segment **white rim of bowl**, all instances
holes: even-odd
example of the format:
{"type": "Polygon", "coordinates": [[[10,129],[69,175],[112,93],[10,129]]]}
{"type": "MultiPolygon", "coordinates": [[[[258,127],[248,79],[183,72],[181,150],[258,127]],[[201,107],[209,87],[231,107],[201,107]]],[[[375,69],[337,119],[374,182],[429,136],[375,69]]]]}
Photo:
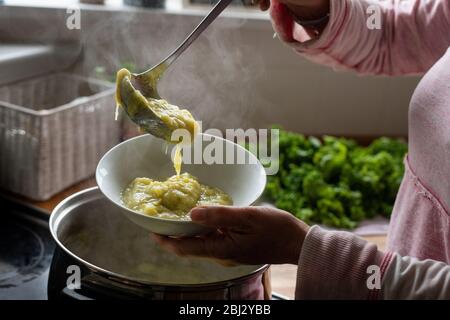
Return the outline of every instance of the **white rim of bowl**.
{"type": "MultiPolygon", "coordinates": [[[[154,216],[150,216],[140,212],[132,210],[128,208],[121,203],[119,203],[110,198],[103,190],[101,186],[98,181],[100,163],[111,153],[117,148],[133,140],[142,139],[146,137],[152,137],[155,139],[159,139],[149,134],[146,134],[131,138],[120,143],[115,146],[105,153],[98,163],[95,176],[97,185],[102,194],[110,201],[114,204],[125,210],[134,214],[137,214],[150,219],[157,220],[162,222],[166,222],[180,224],[194,224],[200,226],[191,221],[181,220],[175,220],[162,218],[154,216]]],[[[226,142],[227,143],[231,143],[247,153],[256,160],[261,176],[264,177],[264,187],[256,196],[248,206],[251,206],[260,198],[264,191],[267,182],[267,178],[264,168],[257,157],[249,151],[240,145],[233,142],[224,138],[208,134],[203,133],[199,133],[199,135],[212,137],[226,142]]]]}

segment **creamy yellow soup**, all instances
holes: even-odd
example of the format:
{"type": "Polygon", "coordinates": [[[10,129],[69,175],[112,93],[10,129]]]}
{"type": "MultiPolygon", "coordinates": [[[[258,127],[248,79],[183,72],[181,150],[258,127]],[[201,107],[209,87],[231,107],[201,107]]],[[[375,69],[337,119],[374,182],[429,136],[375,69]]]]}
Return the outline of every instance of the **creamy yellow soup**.
{"type": "Polygon", "coordinates": [[[177,144],[176,147],[173,161],[174,167],[175,170],[177,175],[180,175],[182,162],[181,144],[177,144]]]}
{"type": "Polygon", "coordinates": [[[177,106],[168,103],[166,100],[162,99],[158,100],[159,99],[146,98],[148,103],[149,108],[162,120],[172,132],[178,129],[186,129],[190,134],[192,139],[197,134],[198,130],[198,125],[192,115],[189,111],[185,109],[181,109],[177,106]]]}
{"type": "MultiPolygon", "coordinates": [[[[165,181],[158,181],[147,178],[136,178],[122,191],[122,201],[127,208],[152,216],[169,219],[184,220],[190,219],[188,214],[192,208],[201,205],[232,205],[233,201],[229,195],[219,189],[201,184],[197,178],[187,173],[181,174],[182,157],[180,141],[172,141],[171,136],[167,134],[167,129],[164,129],[163,133],[159,136],[172,143],[177,143],[173,161],[176,174],[165,181]]],[[[116,94],[116,102],[118,107],[126,108],[127,114],[132,118],[139,115],[146,114],[152,119],[156,116],[169,130],[169,134],[178,129],[186,129],[191,137],[191,143],[199,130],[198,124],[189,111],[170,104],[165,100],[146,97],[131,85],[131,73],[126,69],[122,69],[117,73],[116,94]],[[127,95],[124,99],[121,95],[123,93],[127,95]],[[127,105],[123,104],[125,99],[127,101],[127,105]]]]}
{"type": "MultiPolygon", "coordinates": [[[[122,69],[118,71],[116,78],[116,103],[117,107],[122,107],[127,109],[127,113],[137,114],[141,108],[149,108],[166,126],[172,132],[178,129],[184,129],[188,131],[191,137],[191,142],[200,129],[197,122],[189,111],[185,109],[181,109],[177,106],[173,105],[162,99],[155,99],[151,97],[145,97],[139,90],[135,90],[131,93],[129,93],[132,98],[128,100],[133,105],[126,105],[123,103],[123,99],[120,88],[124,79],[131,80],[131,73],[126,69],[122,69]]],[[[170,136],[166,136],[166,141],[173,142],[170,136]]],[[[116,111],[116,118],[117,116],[117,109],[116,111]]]]}
{"type": "Polygon", "coordinates": [[[189,213],[192,208],[203,205],[233,205],[232,198],[220,189],[204,185],[199,182],[197,178],[187,173],[173,176],[164,181],[158,181],[147,178],[136,178],[128,185],[122,193],[122,201],[124,205],[132,210],[152,216],[169,219],[180,220],[190,220],[189,213]]]}

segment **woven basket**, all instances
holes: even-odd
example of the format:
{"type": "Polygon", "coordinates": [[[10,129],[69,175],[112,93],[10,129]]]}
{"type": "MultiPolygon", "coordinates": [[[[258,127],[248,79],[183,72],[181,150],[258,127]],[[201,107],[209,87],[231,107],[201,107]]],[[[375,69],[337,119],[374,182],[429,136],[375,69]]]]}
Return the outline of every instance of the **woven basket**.
{"type": "Polygon", "coordinates": [[[76,183],[93,175],[98,161],[105,152],[120,141],[120,123],[114,120],[114,89],[110,84],[69,74],[55,73],[43,77],[35,78],[0,87],[0,187],[35,200],[46,200],[55,194],[76,183]]]}

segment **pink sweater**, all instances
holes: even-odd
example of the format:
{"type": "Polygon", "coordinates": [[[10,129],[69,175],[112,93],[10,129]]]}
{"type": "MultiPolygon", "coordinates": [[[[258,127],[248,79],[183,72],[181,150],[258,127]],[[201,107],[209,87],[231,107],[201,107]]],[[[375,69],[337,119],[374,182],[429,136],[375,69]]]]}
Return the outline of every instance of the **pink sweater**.
{"type": "Polygon", "coordinates": [[[425,74],[411,100],[409,118],[409,154],[405,161],[406,172],[398,194],[392,217],[388,239],[389,253],[382,253],[374,246],[348,233],[326,232],[317,227],[312,228],[304,243],[299,263],[296,298],[450,298],[450,153],[450,0],[389,0],[379,2],[366,0],[331,0],[330,20],[325,30],[318,39],[310,39],[301,26],[294,23],[285,6],[273,0],[271,8],[271,15],[274,27],[279,37],[303,56],[313,61],[330,66],[338,70],[352,70],[361,74],[394,75],[425,74]],[[368,7],[375,4],[382,10],[381,29],[370,30],[367,26],[368,7]],[[368,277],[367,268],[372,265],[378,266],[381,273],[382,288],[369,290],[366,281],[368,277]]]}

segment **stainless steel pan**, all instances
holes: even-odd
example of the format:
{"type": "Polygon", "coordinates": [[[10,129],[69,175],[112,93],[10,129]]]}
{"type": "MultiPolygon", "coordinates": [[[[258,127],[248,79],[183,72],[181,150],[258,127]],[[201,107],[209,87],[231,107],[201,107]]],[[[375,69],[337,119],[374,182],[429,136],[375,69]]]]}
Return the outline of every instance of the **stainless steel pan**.
{"type": "MultiPolygon", "coordinates": [[[[50,219],[51,232],[58,246],[50,273],[50,280],[60,278],[57,290],[69,295],[76,296],[85,289],[110,290],[126,297],[150,299],[264,299],[263,273],[267,270],[268,265],[226,267],[205,259],[179,257],[162,249],[152,240],[147,232],[132,223],[95,188],[91,188],[73,195],[62,202],[56,207],[50,219]],[[81,270],[81,290],[69,290],[65,285],[65,280],[69,275],[57,261],[61,255],[68,256],[81,270]]],[[[50,289],[55,290],[55,283],[48,284],[50,289]]]]}

